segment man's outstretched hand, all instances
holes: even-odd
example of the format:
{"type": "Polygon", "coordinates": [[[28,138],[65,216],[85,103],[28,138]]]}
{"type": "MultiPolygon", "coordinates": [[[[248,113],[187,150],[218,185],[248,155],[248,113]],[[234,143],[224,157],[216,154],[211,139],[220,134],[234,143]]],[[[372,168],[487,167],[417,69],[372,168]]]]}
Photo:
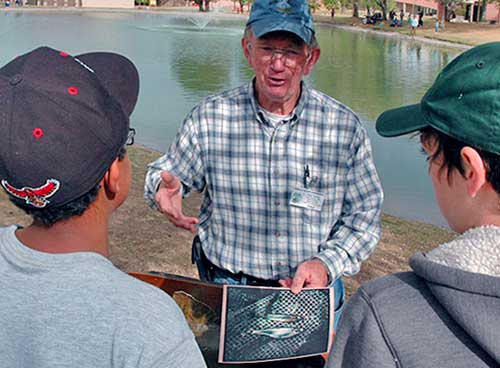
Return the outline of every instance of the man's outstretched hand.
{"type": "Polygon", "coordinates": [[[196,226],[199,222],[198,218],[185,216],[182,211],[182,206],[181,183],[179,179],[168,171],[161,172],[161,179],[162,179],[155,197],[158,206],[161,212],[176,226],[190,231],[195,234],[197,231],[196,226]]]}

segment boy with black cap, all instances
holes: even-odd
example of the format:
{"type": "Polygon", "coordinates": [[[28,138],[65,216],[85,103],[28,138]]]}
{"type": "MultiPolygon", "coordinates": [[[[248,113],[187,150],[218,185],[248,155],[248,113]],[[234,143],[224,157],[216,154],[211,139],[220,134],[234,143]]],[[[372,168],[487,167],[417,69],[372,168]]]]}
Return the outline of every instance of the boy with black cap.
{"type": "Polygon", "coordinates": [[[419,104],[387,111],[378,118],[376,127],[379,134],[390,137],[419,131],[423,151],[429,163],[429,172],[440,209],[452,229],[462,234],[455,239],[425,254],[417,253],[409,260],[413,271],[387,276],[364,284],[349,301],[342,317],[327,367],[378,367],[415,367],[466,368],[497,367],[500,363],[500,187],[500,41],[476,47],[462,54],[444,68],[419,104]]]}
{"type": "Polygon", "coordinates": [[[204,361],[180,310],[164,292],[129,276],[116,269],[108,260],[108,223],[111,215],[125,200],[130,187],[131,170],[124,146],[133,143],[133,130],[129,128],[129,117],[137,100],[139,85],[137,70],[127,58],[113,53],[90,53],[75,57],[43,46],[19,57],[0,69],[0,128],[0,183],[15,205],[23,209],[33,217],[33,223],[25,228],[13,226],[0,229],[0,363],[6,367],[205,367],[204,361]]]}

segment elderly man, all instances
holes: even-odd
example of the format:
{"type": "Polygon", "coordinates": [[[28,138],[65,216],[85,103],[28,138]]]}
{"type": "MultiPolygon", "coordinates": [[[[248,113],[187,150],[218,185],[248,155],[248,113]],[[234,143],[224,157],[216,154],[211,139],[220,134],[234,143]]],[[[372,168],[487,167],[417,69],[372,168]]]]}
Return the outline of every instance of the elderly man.
{"type": "Polygon", "coordinates": [[[290,287],[296,294],[304,287],[324,287],[329,285],[335,288],[337,313],[342,306],[344,291],[341,276],[357,274],[361,264],[372,252],[380,236],[379,219],[383,193],[373,163],[369,141],[358,117],[345,105],[307,86],[301,79],[310,73],[320,56],[320,49],[316,41],[313,23],[307,2],[303,0],[274,1],[270,0],[255,0],[242,41],[243,51],[256,76],[250,83],[205,99],[187,116],[167,154],[150,164],[146,180],[145,197],[178,227],[190,230],[198,235],[193,244],[193,255],[202,279],[220,283],[281,286],[290,287]],[[182,211],[182,198],[192,190],[205,192],[199,218],[185,216],[182,211]]]}

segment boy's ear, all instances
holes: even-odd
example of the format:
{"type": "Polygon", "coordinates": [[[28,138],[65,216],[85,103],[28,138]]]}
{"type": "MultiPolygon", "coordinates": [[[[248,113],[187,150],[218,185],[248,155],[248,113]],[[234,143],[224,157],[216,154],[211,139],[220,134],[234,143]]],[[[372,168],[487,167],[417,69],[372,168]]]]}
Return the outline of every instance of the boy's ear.
{"type": "Polygon", "coordinates": [[[474,149],[466,146],[460,151],[463,166],[464,170],[464,174],[467,184],[467,192],[473,199],[486,182],[487,184],[486,173],[486,168],[482,159],[478,152],[474,149]]]}
{"type": "Polygon", "coordinates": [[[120,189],[119,185],[120,171],[118,162],[118,158],[116,158],[111,165],[106,173],[103,178],[103,186],[105,190],[107,196],[112,200],[116,194],[120,189]]]}

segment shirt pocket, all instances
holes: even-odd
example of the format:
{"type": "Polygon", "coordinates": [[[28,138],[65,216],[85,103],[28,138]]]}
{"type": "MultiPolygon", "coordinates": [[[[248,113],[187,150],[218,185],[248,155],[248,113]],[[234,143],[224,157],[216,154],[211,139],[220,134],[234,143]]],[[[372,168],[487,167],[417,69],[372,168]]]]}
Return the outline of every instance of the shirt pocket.
{"type": "Polygon", "coordinates": [[[328,226],[328,224],[334,223],[339,217],[341,212],[345,189],[345,173],[335,165],[328,166],[325,162],[313,162],[308,164],[309,168],[309,178],[306,189],[323,195],[323,203],[320,210],[303,208],[302,216],[305,224],[310,225],[314,225],[315,227],[328,226]]]}

